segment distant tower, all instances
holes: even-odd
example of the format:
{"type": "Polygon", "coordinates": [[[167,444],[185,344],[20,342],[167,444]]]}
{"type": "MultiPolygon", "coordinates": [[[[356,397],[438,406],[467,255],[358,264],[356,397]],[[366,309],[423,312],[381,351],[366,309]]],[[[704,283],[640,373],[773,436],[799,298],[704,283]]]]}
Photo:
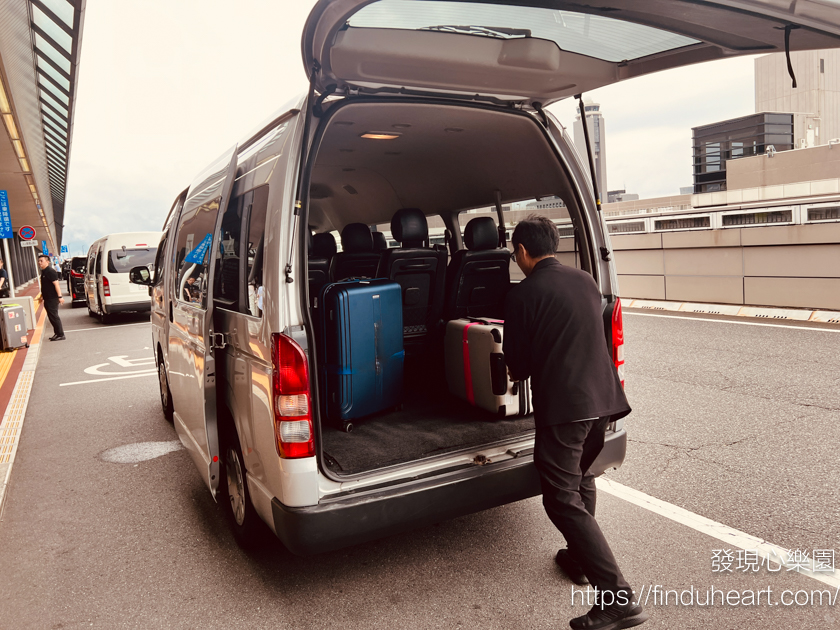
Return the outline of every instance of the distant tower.
{"type": "MultiPolygon", "coordinates": [[[[592,151],[598,188],[602,203],[607,203],[606,150],[604,118],[600,112],[600,105],[594,102],[589,98],[584,98],[584,107],[592,151]]],[[[584,162],[588,167],[588,158],[580,113],[579,111],[574,124],[574,140],[576,147],[584,162]]]]}

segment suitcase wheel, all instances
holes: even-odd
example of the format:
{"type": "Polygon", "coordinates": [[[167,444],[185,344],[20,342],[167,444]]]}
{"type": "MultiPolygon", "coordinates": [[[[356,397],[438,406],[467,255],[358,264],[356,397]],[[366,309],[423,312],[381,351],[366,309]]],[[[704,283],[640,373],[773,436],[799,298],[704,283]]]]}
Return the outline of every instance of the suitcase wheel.
{"type": "Polygon", "coordinates": [[[354,427],[353,423],[348,421],[344,421],[342,424],[342,428],[346,433],[350,433],[353,431],[354,427]]]}

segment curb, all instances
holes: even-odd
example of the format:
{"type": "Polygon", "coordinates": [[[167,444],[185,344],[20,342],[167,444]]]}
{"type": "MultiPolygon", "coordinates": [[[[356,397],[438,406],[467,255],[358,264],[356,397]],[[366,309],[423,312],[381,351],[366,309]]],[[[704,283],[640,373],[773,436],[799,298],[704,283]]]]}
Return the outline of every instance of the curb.
{"type": "Polygon", "coordinates": [[[700,313],[709,314],[748,317],[764,319],[799,321],[806,321],[822,323],[840,324],[840,312],[835,311],[764,307],[718,304],[710,304],[686,302],[660,301],[628,298],[628,303],[622,305],[626,308],[680,312],[700,313]]]}
{"type": "Polygon", "coordinates": [[[35,373],[40,354],[41,336],[46,318],[46,312],[41,310],[37,320],[35,331],[9,403],[0,422],[0,520],[1,522],[8,487],[10,483],[12,469],[27,409],[35,373]]]}

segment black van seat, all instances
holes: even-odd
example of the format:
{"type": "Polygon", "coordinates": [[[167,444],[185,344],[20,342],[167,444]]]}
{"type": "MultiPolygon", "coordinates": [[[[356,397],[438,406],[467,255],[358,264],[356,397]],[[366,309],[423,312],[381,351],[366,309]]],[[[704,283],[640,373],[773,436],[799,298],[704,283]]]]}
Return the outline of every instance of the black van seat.
{"type": "Polygon", "coordinates": [[[428,227],[425,215],[418,209],[411,208],[397,211],[391,221],[391,233],[393,238],[400,243],[400,248],[390,248],[383,251],[377,276],[398,282],[402,286],[404,338],[407,345],[415,341],[421,342],[437,330],[442,310],[445,278],[446,252],[428,248],[428,227]]]}
{"type": "Polygon", "coordinates": [[[310,239],[308,266],[309,297],[310,306],[314,306],[323,286],[330,282],[329,268],[332,257],[336,254],[337,248],[334,236],[330,233],[314,234],[310,239]]]}
{"type": "Polygon", "coordinates": [[[374,251],[381,254],[382,250],[383,251],[389,248],[385,236],[382,232],[372,232],[373,239],[374,245],[374,251]]]}
{"type": "Polygon", "coordinates": [[[373,247],[373,238],[369,227],[361,223],[353,223],[345,226],[341,233],[342,252],[334,256],[331,269],[333,282],[349,278],[358,277],[374,278],[376,273],[380,258],[379,254],[375,253],[373,247]]]}
{"type": "Polygon", "coordinates": [[[469,221],[465,227],[464,240],[467,248],[454,252],[447,269],[444,317],[445,321],[470,316],[500,318],[504,317],[504,301],[510,285],[510,251],[505,248],[498,248],[499,238],[494,220],[490,217],[478,217],[469,221]]]}

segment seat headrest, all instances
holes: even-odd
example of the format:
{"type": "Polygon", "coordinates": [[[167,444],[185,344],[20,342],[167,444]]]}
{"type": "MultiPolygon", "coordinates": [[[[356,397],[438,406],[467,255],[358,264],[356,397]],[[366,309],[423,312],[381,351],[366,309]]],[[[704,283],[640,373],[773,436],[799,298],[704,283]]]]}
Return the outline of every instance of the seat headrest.
{"type": "Polygon", "coordinates": [[[374,245],[374,251],[378,253],[388,248],[387,240],[382,232],[372,232],[373,239],[374,245]]]}
{"type": "Polygon", "coordinates": [[[360,223],[352,223],[345,226],[341,233],[341,240],[343,252],[350,253],[369,253],[373,252],[373,238],[370,230],[367,225],[360,223]]]}
{"type": "Polygon", "coordinates": [[[337,246],[334,235],[328,232],[326,233],[317,233],[312,238],[312,244],[310,248],[310,258],[328,259],[335,255],[337,251],[337,246]]]}
{"type": "Polygon", "coordinates": [[[498,248],[499,237],[494,220],[490,217],[478,217],[470,220],[465,227],[464,238],[465,243],[468,249],[472,251],[478,251],[498,248]]]}
{"type": "Polygon", "coordinates": [[[428,238],[428,224],[425,216],[419,209],[413,208],[408,208],[397,211],[393,216],[391,222],[391,231],[392,235],[396,241],[400,242],[403,248],[420,248],[428,238]]]}

